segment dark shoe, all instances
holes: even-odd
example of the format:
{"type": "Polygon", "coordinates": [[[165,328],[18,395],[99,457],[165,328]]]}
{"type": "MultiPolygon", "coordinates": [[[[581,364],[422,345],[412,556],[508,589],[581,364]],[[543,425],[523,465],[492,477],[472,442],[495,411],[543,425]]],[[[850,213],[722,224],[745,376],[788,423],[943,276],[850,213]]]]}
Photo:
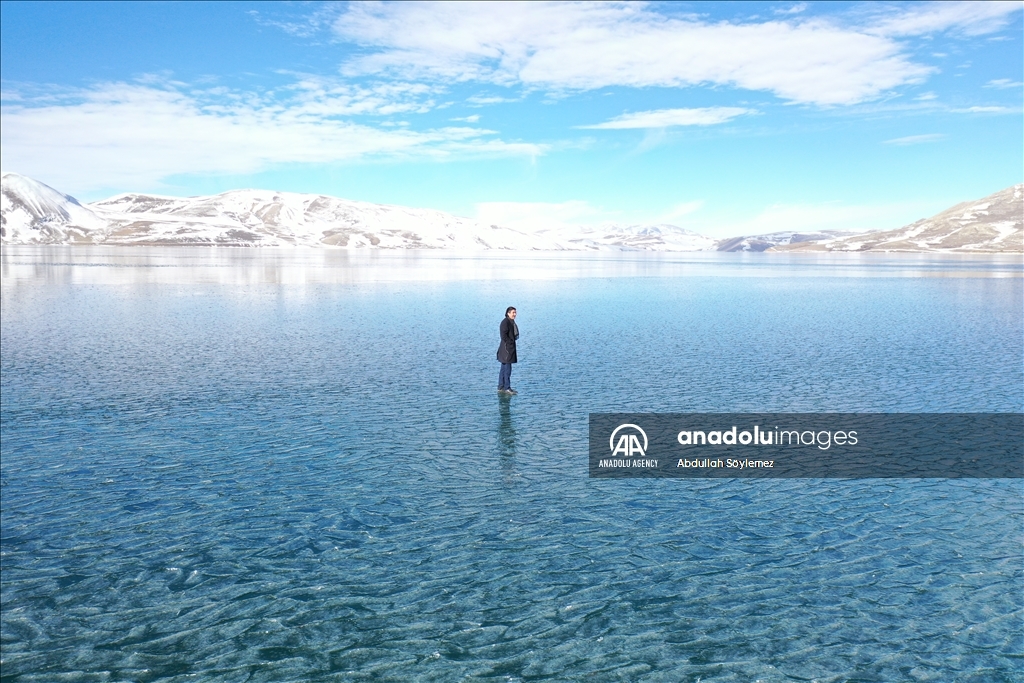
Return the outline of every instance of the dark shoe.
{"type": "Polygon", "coordinates": [[[506,393],[510,395],[517,395],[518,392],[510,388],[510,389],[505,390],[505,394],[506,393]]]}

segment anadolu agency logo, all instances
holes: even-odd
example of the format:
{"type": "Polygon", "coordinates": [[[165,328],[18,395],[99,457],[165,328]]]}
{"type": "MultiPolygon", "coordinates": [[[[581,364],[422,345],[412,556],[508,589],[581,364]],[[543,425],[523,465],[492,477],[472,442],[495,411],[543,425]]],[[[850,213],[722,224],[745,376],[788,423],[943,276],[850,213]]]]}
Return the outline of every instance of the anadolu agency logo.
{"type": "Polygon", "coordinates": [[[622,424],[615,429],[612,433],[609,442],[612,456],[635,457],[633,456],[645,457],[648,446],[648,439],[646,434],[643,429],[636,425],[632,424],[622,424]],[[622,430],[632,430],[639,433],[643,440],[642,447],[636,433],[625,432],[622,430]],[[621,432],[623,432],[620,436],[616,443],[616,436],[621,432]]]}
{"type": "Polygon", "coordinates": [[[604,468],[610,467],[617,468],[657,468],[658,460],[646,458],[649,443],[646,432],[636,424],[627,423],[620,425],[613,430],[609,440],[610,458],[600,460],[598,466],[604,468]]]}

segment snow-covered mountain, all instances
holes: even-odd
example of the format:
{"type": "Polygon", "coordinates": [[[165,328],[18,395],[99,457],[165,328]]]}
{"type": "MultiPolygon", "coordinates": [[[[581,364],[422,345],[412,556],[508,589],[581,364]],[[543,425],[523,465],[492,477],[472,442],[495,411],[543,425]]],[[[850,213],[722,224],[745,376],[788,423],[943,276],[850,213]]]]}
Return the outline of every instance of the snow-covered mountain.
{"type": "Polygon", "coordinates": [[[559,239],[576,248],[584,248],[590,250],[614,249],[627,250],[644,250],[682,252],[715,250],[715,239],[675,226],[666,224],[652,225],[633,225],[609,224],[594,228],[579,228],[559,233],[559,239]]]}
{"type": "Polygon", "coordinates": [[[716,251],[737,252],[762,252],[780,246],[802,243],[810,243],[831,240],[855,234],[854,232],[835,231],[828,230],[815,232],[779,232],[750,236],[743,236],[719,240],[716,244],[716,251]]]}
{"type": "Polygon", "coordinates": [[[529,232],[455,216],[440,211],[374,204],[320,195],[254,190],[236,190],[213,196],[182,198],[142,194],[124,194],[83,206],[73,198],[31,179],[10,172],[3,174],[2,240],[9,243],[94,243],[136,245],[323,246],[347,248],[409,248],[603,251],[622,250],[696,251],[714,248],[714,240],[674,226],[606,226],[599,229],[569,229],[556,233],[543,230],[529,232]]]}
{"type": "Polygon", "coordinates": [[[486,225],[438,211],[372,204],[318,195],[240,189],[209,197],[178,198],[138,194],[124,194],[83,206],[74,199],[38,182],[9,172],[2,176],[3,209],[2,238],[4,242],[28,243],[64,243],[75,242],[117,244],[262,246],[316,246],[402,248],[554,249],[565,248],[549,239],[499,226],[486,225]]]}
{"type": "Polygon", "coordinates": [[[183,199],[134,194],[120,195],[89,206],[108,219],[109,225],[104,241],[139,244],[212,244],[258,246],[313,246],[403,248],[524,249],[558,249],[559,245],[513,229],[480,223],[437,211],[359,202],[318,195],[250,190],[237,190],[214,196],[183,199]]]}
{"type": "Polygon", "coordinates": [[[29,178],[12,173],[4,173],[0,185],[0,235],[3,241],[19,243],[30,242],[59,243],[92,242],[91,235],[106,228],[106,221],[72,197],[29,178]]]}
{"type": "Polygon", "coordinates": [[[784,232],[717,240],[671,225],[611,225],[526,231],[455,216],[440,211],[359,202],[322,195],[240,189],[213,196],[182,198],[142,194],[124,194],[86,205],[39,182],[14,173],[3,173],[0,214],[0,238],[4,243],[69,244],[276,246],[409,249],[622,251],[637,250],[681,252],[704,251],[867,251],[1023,251],[1024,185],[1017,185],[978,201],[961,204],[938,215],[894,231],[853,234],[828,231],[814,233],[784,232]]]}
{"type": "Polygon", "coordinates": [[[981,199],[962,203],[933,216],[895,230],[872,232],[811,243],[793,244],[775,247],[772,251],[876,251],[979,252],[1024,252],[1024,184],[1017,184],[981,199]]]}

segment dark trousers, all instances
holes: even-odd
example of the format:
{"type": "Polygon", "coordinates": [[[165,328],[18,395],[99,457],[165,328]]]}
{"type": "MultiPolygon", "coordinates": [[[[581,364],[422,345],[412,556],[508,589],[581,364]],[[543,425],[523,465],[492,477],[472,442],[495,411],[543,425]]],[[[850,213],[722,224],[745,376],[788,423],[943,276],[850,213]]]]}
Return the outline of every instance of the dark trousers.
{"type": "Polygon", "coordinates": [[[502,363],[499,373],[499,389],[510,389],[510,382],[512,367],[512,363],[502,363]]]}

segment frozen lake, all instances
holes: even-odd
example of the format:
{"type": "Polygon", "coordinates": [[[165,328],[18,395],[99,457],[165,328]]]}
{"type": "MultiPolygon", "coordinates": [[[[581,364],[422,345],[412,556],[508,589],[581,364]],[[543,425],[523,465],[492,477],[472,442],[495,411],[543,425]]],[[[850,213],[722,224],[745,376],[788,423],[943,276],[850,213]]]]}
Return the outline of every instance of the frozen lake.
{"type": "Polygon", "coordinates": [[[587,478],[587,417],[590,412],[1020,412],[1024,407],[1024,272],[1020,256],[689,254],[544,254],[348,253],[344,251],[3,246],[0,340],[3,681],[108,680],[169,681],[500,680],[716,681],[869,680],[1012,681],[1024,650],[1021,545],[1024,493],[1021,480],[593,480],[587,478]],[[511,399],[497,397],[497,327],[508,305],[518,307],[521,336],[511,399]]]}

